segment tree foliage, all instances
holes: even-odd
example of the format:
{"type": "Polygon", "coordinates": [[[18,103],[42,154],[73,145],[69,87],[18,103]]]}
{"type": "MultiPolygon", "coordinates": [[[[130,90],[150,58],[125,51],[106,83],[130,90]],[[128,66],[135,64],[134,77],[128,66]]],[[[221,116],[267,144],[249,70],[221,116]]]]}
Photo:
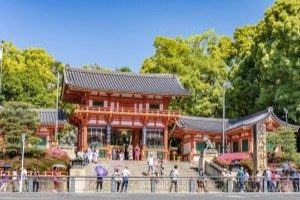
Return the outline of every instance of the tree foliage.
{"type": "Polygon", "coordinates": [[[119,72],[131,72],[132,71],[129,66],[124,66],[122,67],[116,68],[116,71],[119,72]]]}
{"type": "Polygon", "coordinates": [[[170,73],[177,74],[183,86],[191,92],[190,96],[186,98],[180,98],[176,99],[171,102],[171,108],[181,110],[184,114],[191,115],[212,116],[220,113],[220,109],[222,92],[222,83],[227,77],[227,64],[221,59],[226,57],[225,53],[219,49],[222,45],[229,46],[231,39],[218,37],[212,30],[199,35],[189,37],[191,38],[186,39],[179,37],[174,39],[165,37],[157,37],[154,42],[154,47],[157,49],[155,55],[145,60],[141,69],[141,73],[170,73]]]}
{"type": "Polygon", "coordinates": [[[231,115],[245,115],[265,108],[272,105],[278,113],[282,114],[285,106],[289,111],[289,116],[294,121],[299,122],[300,100],[300,47],[300,2],[297,0],[279,0],[270,8],[266,10],[264,19],[254,26],[248,26],[237,29],[234,35],[234,40],[233,45],[235,52],[230,59],[234,60],[235,68],[232,72],[231,80],[235,89],[229,94],[231,101],[230,108],[232,111],[231,115]]]}
{"type": "Polygon", "coordinates": [[[18,155],[21,151],[21,136],[24,132],[26,135],[26,143],[36,144],[39,140],[33,135],[35,132],[39,123],[38,113],[35,111],[33,106],[27,103],[17,102],[6,102],[0,113],[0,126],[4,139],[5,151],[8,155],[13,156],[18,155]]]}
{"type": "Polygon", "coordinates": [[[291,128],[284,126],[283,126],[270,133],[267,134],[267,152],[270,153],[276,153],[276,151],[281,151],[283,155],[281,155],[285,158],[288,158],[292,160],[296,159],[297,152],[296,145],[296,136],[294,132],[291,128]]]}
{"type": "Polygon", "coordinates": [[[101,66],[97,64],[92,64],[94,65],[85,65],[80,68],[82,68],[92,70],[96,70],[100,71],[104,70],[104,67],[101,66]]]}
{"type": "MultiPolygon", "coordinates": [[[[264,18],[256,24],[237,28],[232,37],[219,36],[211,30],[204,33],[192,36],[186,39],[181,37],[171,38],[159,36],[155,39],[154,44],[156,50],[155,55],[145,59],[141,69],[141,73],[170,73],[177,74],[183,86],[192,93],[186,98],[173,99],[169,108],[182,110],[183,114],[201,116],[221,116],[222,110],[222,85],[225,80],[229,80],[232,84],[234,89],[226,91],[226,116],[233,118],[244,116],[272,106],[279,115],[283,114],[283,108],[286,107],[289,111],[289,118],[298,123],[300,122],[300,31],[300,0],[278,0],[270,8],[266,10],[264,18]]],[[[36,107],[55,107],[56,87],[56,72],[64,70],[64,64],[57,62],[45,50],[37,48],[19,49],[7,41],[4,45],[2,92],[0,96],[1,103],[9,101],[19,101],[31,103],[36,107]]],[[[110,70],[94,63],[93,65],[82,66],[87,69],[111,71],[110,70]]],[[[126,66],[115,69],[116,71],[131,72],[130,68],[126,66]]],[[[61,107],[65,107],[71,112],[73,106],[60,103],[61,107]]]]}
{"type": "Polygon", "coordinates": [[[53,71],[61,70],[61,64],[55,62],[52,56],[48,55],[44,49],[32,48],[20,50],[8,42],[4,44],[2,87],[1,102],[14,101],[27,102],[39,107],[55,107],[56,83],[56,77],[53,71]]]}

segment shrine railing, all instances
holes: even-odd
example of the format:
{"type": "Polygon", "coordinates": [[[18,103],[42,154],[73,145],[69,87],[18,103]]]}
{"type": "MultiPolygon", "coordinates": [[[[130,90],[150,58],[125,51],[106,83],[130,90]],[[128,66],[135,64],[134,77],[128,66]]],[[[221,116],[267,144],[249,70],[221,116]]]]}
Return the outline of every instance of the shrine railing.
{"type": "Polygon", "coordinates": [[[180,112],[178,111],[165,110],[147,109],[122,108],[117,108],[105,107],[85,106],[79,106],[79,107],[75,109],[74,113],[82,113],[101,114],[110,114],[124,116],[151,116],[156,117],[154,116],[169,117],[178,117],[180,114],[180,112]]]}

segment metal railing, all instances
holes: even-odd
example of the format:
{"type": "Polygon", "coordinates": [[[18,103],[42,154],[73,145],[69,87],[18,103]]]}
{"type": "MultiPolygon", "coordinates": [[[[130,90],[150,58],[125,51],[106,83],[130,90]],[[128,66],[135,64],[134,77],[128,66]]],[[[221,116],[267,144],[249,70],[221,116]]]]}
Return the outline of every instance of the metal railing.
{"type": "MultiPolygon", "coordinates": [[[[187,193],[204,192],[202,193],[245,192],[300,192],[299,178],[278,178],[277,180],[273,180],[262,179],[258,182],[251,178],[248,180],[239,180],[235,177],[207,177],[203,178],[195,177],[178,177],[176,182],[172,181],[170,177],[157,177],[153,176],[133,177],[128,177],[128,187],[126,191],[122,188],[123,182],[113,177],[105,177],[101,180],[97,180],[97,178],[93,176],[60,176],[55,184],[53,176],[39,176],[39,178],[28,176],[23,182],[23,192],[68,192],[72,193],[79,192],[96,192],[115,193],[119,192],[140,193],[163,193],[170,192],[170,187],[172,184],[172,192],[187,193]]],[[[20,189],[20,180],[13,180],[10,176],[6,184],[5,192],[18,192],[20,189]]],[[[0,180],[0,190],[3,191],[3,182],[0,180]]]]}

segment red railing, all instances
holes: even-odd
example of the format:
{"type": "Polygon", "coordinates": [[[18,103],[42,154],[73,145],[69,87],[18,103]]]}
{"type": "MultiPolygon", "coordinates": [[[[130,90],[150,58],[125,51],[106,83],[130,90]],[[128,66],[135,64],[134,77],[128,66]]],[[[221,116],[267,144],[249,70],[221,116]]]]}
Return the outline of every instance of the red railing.
{"type": "Polygon", "coordinates": [[[104,107],[84,106],[79,106],[79,107],[75,109],[74,113],[82,113],[82,112],[86,113],[105,114],[125,115],[136,116],[145,116],[143,115],[150,116],[167,116],[165,117],[172,116],[179,116],[181,112],[177,111],[163,110],[143,109],[125,108],[118,108],[104,107]]]}

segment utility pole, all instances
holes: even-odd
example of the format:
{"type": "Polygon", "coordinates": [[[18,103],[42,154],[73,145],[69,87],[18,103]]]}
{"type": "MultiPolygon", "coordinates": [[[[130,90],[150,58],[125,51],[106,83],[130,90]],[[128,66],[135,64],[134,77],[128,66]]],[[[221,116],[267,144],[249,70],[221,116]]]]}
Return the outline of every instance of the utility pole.
{"type": "Polygon", "coordinates": [[[0,50],[0,95],[2,95],[2,74],[3,68],[2,70],[3,66],[2,68],[3,57],[4,43],[4,41],[1,41],[0,50]]]}
{"type": "Polygon", "coordinates": [[[57,145],[58,143],[58,116],[59,118],[58,114],[59,116],[58,111],[58,97],[59,93],[58,95],[59,91],[58,93],[59,87],[59,71],[57,71],[57,83],[56,98],[56,113],[55,128],[55,141],[57,145]]]}
{"type": "Polygon", "coordinates": [[[284,107],[283,109],[285,114],[285,120],[287,126],[288,123],[288,109],[284,107]]]}
{"type": "Polygon", "coordinates": [[[20,187],[19,192],[22,192],[23,190],[23,179],[24,177],[23,178],[24,173],[23,175],[24,167],[24,161],[25,145],[25,133],[23,133],[22,136],[22,154],[21,169],[21,176],[20,187]]]}

